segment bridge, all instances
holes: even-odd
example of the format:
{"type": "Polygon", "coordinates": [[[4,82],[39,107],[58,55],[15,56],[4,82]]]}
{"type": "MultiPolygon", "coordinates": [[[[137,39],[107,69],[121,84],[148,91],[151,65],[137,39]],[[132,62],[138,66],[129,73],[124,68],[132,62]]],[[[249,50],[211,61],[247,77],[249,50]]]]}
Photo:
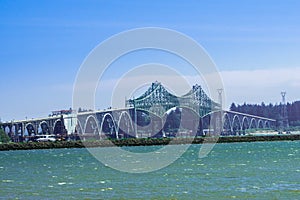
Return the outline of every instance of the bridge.
{"type": "Polygon", "coordinates": [[[172,94],[159,82],[153,82],[147,91],[138,98],[126,100],[125,104],[125,108],[117,109],[113,109],[85,112],[55,113],[55,115],[47,118],[15,121],[7,122],[0,125],[11,138],[15,141],[21,141],[25,138],[36,134],[75,135],[79,136],[83,139],[128,138],[133,137],[137,138],[156,137],[191,137],[207,135],[244,135],[247,129],[270,129],[275,127],[276,121],[272,119],[236,112],[221,109],[221,105],[211,100],[199,85],[194,85],[190,91],[181,97],[178,97],[172,94]]]}
{"type": "Polygon", "coordinates": [[[43,135],[50,134],[59,135],[62,137],[66,136],[75,131],[72,127],[76,126],[76,116],[69,110],[64,110],[62,111],[54,111],[52,115],[44,118],[40,118],[20,120],[13,120],[9,122],[1,122],[0,126],[11,139],[16,142],[21,142],[29,140],[36,135],[43,135]]]}

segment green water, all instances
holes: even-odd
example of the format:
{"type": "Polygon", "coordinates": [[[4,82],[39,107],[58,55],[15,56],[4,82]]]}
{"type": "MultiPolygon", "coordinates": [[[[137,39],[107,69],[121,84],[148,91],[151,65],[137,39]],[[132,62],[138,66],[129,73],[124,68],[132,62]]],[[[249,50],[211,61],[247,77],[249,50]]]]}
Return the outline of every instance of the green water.
{"type": "MultiPolygon", "coordinates": [[[[133,174],[116,171],[100,163],[85,149],[63,149],[43,150],[9,151],[0,152],[0,199],[300,199],[300,141],[285,142],[234,143],[228,144],[217,144],[207,157],[199,159],[198,152],[201,145],[192,145],[184,155],[168,167],[154,172],[142,174],[133,174]]],[[[125,147],[132,151],[147,152],[158,147],[125,147]]]]}

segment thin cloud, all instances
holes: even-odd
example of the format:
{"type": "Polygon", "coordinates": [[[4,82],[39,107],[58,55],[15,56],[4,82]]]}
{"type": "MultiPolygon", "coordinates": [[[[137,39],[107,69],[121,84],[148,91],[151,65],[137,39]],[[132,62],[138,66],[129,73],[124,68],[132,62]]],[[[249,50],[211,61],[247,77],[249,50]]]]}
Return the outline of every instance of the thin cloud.
{"type": "Polygon", "coordinates": [[[299,99],[300,73],[300,68],[288,68],[284,69],[274,69],[252,70],[246,70],[226,71],[220,72],[223,79],[226,91],[227,103],[228,108],[231,102],[243,103],[245,102],[254,103],[259,103],[263,102],[268,103],[278,103],[281,101],[280,92],[285,90],[287,93],[287,101],[295,101],[299,99]]]}

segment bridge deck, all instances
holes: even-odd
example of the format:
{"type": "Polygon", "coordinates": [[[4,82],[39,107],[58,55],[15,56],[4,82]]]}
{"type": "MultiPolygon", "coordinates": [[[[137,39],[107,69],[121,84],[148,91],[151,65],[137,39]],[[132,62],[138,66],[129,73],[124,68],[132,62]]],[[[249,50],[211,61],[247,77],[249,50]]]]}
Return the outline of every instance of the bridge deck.
{"type": "Polygon", "coordinates": [[[253,117],[251,118],[256,118],[260,119],[267,120],[275,122],[276,120],[275,119],[267,118],[259,116],[252,115],[244,113],[240,113],[235,111],[230,111],[224,110],[224,111],[229,113],[238,114],[244,116],[253,117]]]}

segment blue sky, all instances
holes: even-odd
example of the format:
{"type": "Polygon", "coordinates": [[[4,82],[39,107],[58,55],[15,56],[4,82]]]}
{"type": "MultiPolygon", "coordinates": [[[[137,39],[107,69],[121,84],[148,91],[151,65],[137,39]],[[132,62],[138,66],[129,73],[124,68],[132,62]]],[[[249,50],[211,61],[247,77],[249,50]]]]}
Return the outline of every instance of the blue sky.
{"type": "MultiPolygon", "coordinates": [[[[228,104],[233,101],[240,103],[247,102],[254,103],[269,102],[276,103],[280,102],[280,90],[287,90],[287,101],[294,101],[300,99],[298,92],[300,85],[298,74],[300,66],[300,16],[299,12],[300,2],[295,0],[279,1],[229,1],[120,1],[76,1],[72,0],[48,1],[12,1],[0,0],[0,64],[1,70],[0,89],[1,93],[0,116],[3,121],[10,120],[46,116],[53,110],[66,109],[72,107],[72,88],[78,70],[84,59],[94,47],[107,38],[122,31],[134,28],[153,26],[173,29],[189,36],[201,44],[212,58],[223,76],[228,104]]],[[[106,107],[105,103],[99,107],[106,107]]]]}

